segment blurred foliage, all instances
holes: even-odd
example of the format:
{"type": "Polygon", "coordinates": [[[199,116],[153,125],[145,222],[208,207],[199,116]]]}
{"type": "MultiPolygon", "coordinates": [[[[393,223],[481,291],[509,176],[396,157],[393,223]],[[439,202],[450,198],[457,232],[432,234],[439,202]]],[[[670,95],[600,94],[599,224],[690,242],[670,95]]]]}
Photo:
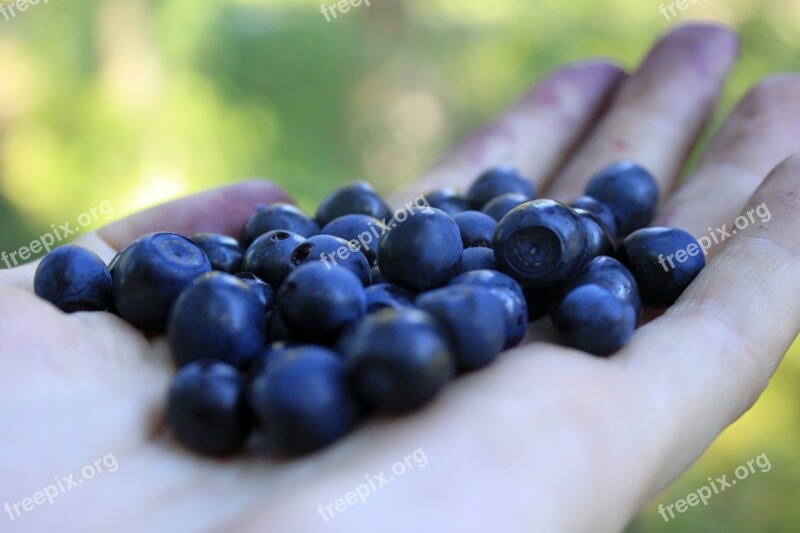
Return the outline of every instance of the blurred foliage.
{"type": "MultiPolygon", "coordinates": [[[[660,2],[636,0],[536,0],[373,0],[328,23],[320,12],[321,0],[73,0],[34,5],[8,22],[0,18],[0,119],[3,123],[0,158],[0,249],[13,250],[56,225],[108,200],[117,217],[176,196],[250,176],[270,177],[291,191],[305,208],[311,208],[327,190],[346,180],[367,178],[384,192],[413,177],[474,128],[490,119],[550,70],[570,61],[599,56],[615,57],[629,68],[635,66],[657,36],[675,23],[704,17],[736,26],[743,37],[742,59],[723,98],[722,109],[728,110],[759,78],[773,72],[799,69],[800,2],[793,0],[700,0],[670,22],[658,10],[660,2]]],[[[800,531],[800,508],[795,504],[800,482],[800,462],[795,453],[800,430],[798,349],[794,350],[756,407],[727,431],[691,470],[654,501],[668,504],[765,451],[774,466],[665,524],[652,503],[631,527],[632,531],[800,531]]]]}

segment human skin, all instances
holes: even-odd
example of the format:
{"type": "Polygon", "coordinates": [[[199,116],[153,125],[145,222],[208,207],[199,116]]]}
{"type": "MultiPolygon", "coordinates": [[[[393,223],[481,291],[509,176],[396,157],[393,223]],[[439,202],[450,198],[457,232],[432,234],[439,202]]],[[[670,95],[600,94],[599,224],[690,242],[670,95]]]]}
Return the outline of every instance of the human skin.
{"type": "MultiPolygon", "coordinates": [[[[800,76],[776,75],[759,82],[731,113],[688,178],[679,182],[686,160],[711,114],[738,52],[738,40],[730,30],[711,24],[680,26],[658,42],[637,70],[629,75],[603,59],[568,66],[548,76],[515,105],[395,197],[399,205],[432,187],[465,185],[484,168],[499,163],[514,163],[537,183],[541,196],[567,200],[579,195],[591,174],[613,160],[634,159],[652,170],[664,196],[655,224],[681,227],[697,237],[730,222],[739,213],[766,202],[773,218],[754,224],[710,249],[707,266],[674,306],[639,329],[628,346],[607,360],[544,342],[546,328],[534,327],[524,345],[503,354],[490,367],[455,380],[432,405],[408,417],[372,420],[340,442],[309,457],[280,461],[250,453],[220,462],[199,457],[177,445],[163,424],[164,397],[173,371],[164,337],[146,337],[114,315],[101,313],[64,314],[30,292],[35,264],[0,272],[0,426],[2,433],[0,504],[16,502],[111,452],[120,468],[98,476],[13,520],[4,512],[2,529],[39,531],[59,526],[73,531],[576,531],[621,531],[641,507],[690,466],[713,440],[757,400],[798,332],[800,324],[800,210],[796,206],[800,193],[800,138],[800,76]],[[427,460],[326,521],[318,511],[367,481],[421,448],[427,460]]],[[[256,203],[286,200],[284,193],[265,181],[251,181],[199,194],[121,220],[76,240],[107,260],[140,234],[161,229],[186,234],[209,230],[237,236],[256,203]]]]}

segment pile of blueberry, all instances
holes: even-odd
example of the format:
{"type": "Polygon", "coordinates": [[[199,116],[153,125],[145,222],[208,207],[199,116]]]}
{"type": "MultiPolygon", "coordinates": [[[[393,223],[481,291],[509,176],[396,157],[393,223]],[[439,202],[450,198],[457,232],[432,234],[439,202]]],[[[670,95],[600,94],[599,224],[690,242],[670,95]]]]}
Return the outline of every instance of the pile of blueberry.
{"type": "Polygon", "coordinates": [[[35,276],[35,293],[65,311],[111,311],[142,331],[167,334],[177,372],[167,397],[167,423],[178,440],[196,452],[217,456],[235,453],[251,437],[271,452],[286,456],[314,451],[347,434],[369,413],[400,414],[418,409],[432,400],[455,374],[480,369],[523,340],[529,322],[548,314],[563,344],[605,357],[624,347],[642,318],[643,306],[662,308],[671,305],[704,266],[704,253],[683,254],[684,260],[666,267],[663,258],[682,250],[700,250],[691,234],[672,228],[645,228],[654,216],[660,192],[652,174],[632,161],[610,165],[591,180],[584,195],[569,205],[535,197],[534,186],[511,168],[496,167],[480,175],[463,196],[454,190],[436,190],[394,212],[367,183],[354,183],[332,193],[322,202],[313,218],[290,204],[260,205],[244,227],[240,240],[217,234],[197,234],[189,238],[166,232],[145,235],[120,252],[108,266],[90,251],[72,244],[52,251],[41,261],[35,276]]]}

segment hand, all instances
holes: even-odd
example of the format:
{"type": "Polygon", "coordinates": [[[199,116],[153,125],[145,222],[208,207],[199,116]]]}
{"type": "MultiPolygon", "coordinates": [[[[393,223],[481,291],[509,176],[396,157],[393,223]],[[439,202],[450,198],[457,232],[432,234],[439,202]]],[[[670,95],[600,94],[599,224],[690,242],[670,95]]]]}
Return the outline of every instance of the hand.
{"type": "MultiPolygon", "coordinates": [[[[711,248],[708,265],[675,306],[638,330],[629,346],[608,360],[542,342],[536,327],[530,343],[502,355],[490,368],[456,379],[433,405],[410,417],[371,421],[341,442],[309,457],[283,462],[249,456],[219,462],[197,457],[175,444],[161,421],[166,390],[172,371],[164,338],[147,338],[115,316],[101,313],[64,315],[29,291],[35,264],[0,273],[0,389],[3,399],[0,504],[17,502],[71,474],[78,480],[82,467],[112,454],[117,468],[102,466],[103,472],[12,520],[4,510],[4,529],[41,530],[59,526],[78,531],[179,531],[202,530],[273,531],[376,531],[618,531],[640,507],[688,467],[718,435],[756,400],[799,330],[800,215],[795,205],[800,189],[800,157],[783,160],[800,149],[800,76],[776,76],[760,83],[731,114],[686,182],[676,182],[710,114],[737,55],[738,41],[728,30],[707,24],[681,27],[660,41],[632,76],[604,60],[572,65],[550,75],[505,114],[396,197],[403,202],[436,186],[463,186],[487,165],[512,162],[538,183],[543,196],[566,200],[578,195],[591,174],[614,159],[633,159],[647,166],[659,180],[665,197],[657,223],[684,228],[699,237],[732,221],[738,213],[765,203],[772,217],[768,222],[757,221],[711,248]],[[335,506],[335,501],[369,484],[366,502],[335,506]]],[[[107,259],[142,233],[163,229],[188,234],[203,230],[237,234],[256,203],[284,199],[282,192],[263,182],[249,182],[187,198],[119,221],[77,241],[107,259]]]]}

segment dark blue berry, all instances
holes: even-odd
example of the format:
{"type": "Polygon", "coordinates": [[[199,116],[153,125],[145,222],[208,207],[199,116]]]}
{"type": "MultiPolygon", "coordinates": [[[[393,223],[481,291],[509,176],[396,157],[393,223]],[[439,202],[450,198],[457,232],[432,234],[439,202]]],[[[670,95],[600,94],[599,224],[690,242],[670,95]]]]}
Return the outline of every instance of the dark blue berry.
{"type": "Polygon", "coordinates": [[[371,272],[372,284],[386,283],[387,281],[383,275],[380,271],[379,267],[376,265],[372,267],[371,272]]]}
{"type": "Polygon", "coordinates": [[[623,161],[612,164],[593,177],[586,188],[585,194],[608,206],[614,213],[619,235],[626,235],[649,224],[653,219],[659,200],[659,187],[653,175],[647,170],[634,162],[623,161]]]}
{"type": "Polygon", "coordinates": [[[429,290],[440,286],[460,272],[463,247],[458,226],[451,216],[440,210],[433,208],[427,208],[411,213],[403,222],[393,221],[394,226],[380,241],[378,255],[378,264],[382,273],[387,280],[415,291],[429,290]]]}
{"type": "Polygon", "coordinates": [[[639,288],[633,275],[624,265],[614,258],[603,256],[599,256],[584,264],[575,275],[561,287],[552,291],[553,305],[557,306],[566,294],[578,286],[589,284],[595,284],[611,292],[621,301],[631,306],[634,310],[638,322],[642,318],[643,308],[639,288]]]}
{"type": "Polygon", "coordinates": [[[615,239],[613,235],[608,229],[604,222],[596,215],[592,213],[579,208],[573,209],[580,217],[584,223],[587,236],[587,245],[585,260],[586,261],[598,256],[612,256],[616,253],[615,239]]]}
{"type": "Polygon", "coordinates": [[[484,206],[480,211],[498,222],[507,214],[516,207],[530,201],[530,199],[526,195],[515,193],[510,193],[501,195],[493,199],[484,206]]]}
{"type": "Polygon", "coordinates": [[[583,263],[587,246],[587,236],[584,222],[571,208],[552,200],[536,200],[517,207],[507,214],[499,223],[494,238],[495,255],[500,269],[526,285],[534,287],[546,287],[555,285],[568,279],[583,263]]]}
{"type": "Polygon", "coordinates": [[[274,303],[274,289],[268,284],[250,272],[239,272],[234,276],[244,282],[255,294],[265,311],[269,311],[272,307],[274,303]]]}
{"type": "Polygon", "coordinates": [[[387,204],[367,182],[356,182],[342,187],[329,194],[322,202],[317,209],[316,218],[320,225],[324,226],[339,217],[350,214],[364,214],[380,220],[392,218],[392,212],[387,204]]]}
{"type": "Polygon", "coordinates": [[[616,297],[605,288],[592,284],[579,286],[568,293],[557,309],[554,322],[562,344],[599,356],[608,356],[622,348],[630,339],[636,326],[637,320],[632,306],[616,297]]]}
{"type": "Polygon", "coordinates": [[[606,205],[589,196],[581,196],[569,204],[574,209],[581,209],[594,214],[602,220],[606,225],[608,229],[615,238],[618,233],[618,230],[614,212],[606,205]]]}
{"type": "Polygon", "coordinates": [[[497,221],[488,215],[477,211],[466,211],[453,216],[459,228],[464,248],[481,247],[491,248],[493,236],[497,225],[497,221]]]}
{"type": "Polygon", "coordinates": [[[366,288],[367,306],[367,313],[372,313],[388,307],[397,309],[400,308],[414,307],[414,297],[411,293],[400,287],[389,283],[378,283],[366,288]]]}
{"type": "Polygon", "coordinates": [[[331,350],[317,346],[298,346],[284,349],[277,360],[267,365],[251,384],[249,398],[250,404],[274,451],[282,454],[293,455],[309,453],[324,447],[344,436],[357,425],[360,418],[359,400],[349,386],[346,365],[342,358],[331,350]]]}
{"type": "Polygon", "coordinates": [[[422,294],[416,300],[417,307],[433,316],[448,336],[455,356],[457,365],[460,370],[472,370],[484,367],[493,361],[502,350],[505,343],[505,309],[501,302],[487,289],[476,285],[460,284],[449,286],[422,294]]]}
{"type": "Polygon", "coordinates": [[[453,189],[439,189],[430,192],[424,195],[430,207],[439,209],[453,216],[459,213],[470,209],[469,201],[453,189]]]}
{"type": "Polygon", "coordinates": [[[514,279],[500,272],[489,270],[476,270],[461,274],[451,280],[450,285],[465,284],[474,285],[488,289],[503,306],[505,313],[505,349],[518,345],[523,339],[527,330],[528,318],[528,311],[526,301],[521,287],[514,279]]]}
{"type": "Polygon", "coordinates": [[[267,326],[268,338],[273,341],[299,342],[299,336],[292,332],[286,323],[277,305],[267,314],[267,326]]]}
{"type": "Polygon", "coordinates": [[[327,266],[320,262],[313,262],[298,267],[288,276],[278,292],[277,303],[283,318],[291,331],[305,341],[317,343],[326,343],[334,340],[340,331],[362,318],[366,313],[366,295],[361,281],[349,270],[340,266],[327,266]]]}
{"type": "Polygon", "coordinates": [[[244,250],[237,240],[231,237],[224,235],[212,233],[197,233],[190,238],[207,256],[213,270],[234,274],[240,272],[244,250]]]}
{"type": "Polygon", "coordinates": [[[704,251],[692,235],[682,230],[674,228],[654,227],[639,230],[629,235],[620,246],[618,256],[621,262],[626,265],[637,281],[644,304],[650,307],[665,308],[673,304],[704,267],[705,261],[704,251]]]}
{"type": "Polygon", "coordinates": [[[239,367],[245,367],[249,362],[266,344],[265,328],[266,311],[256,295],[244,282],[228,274],[212,272],[195,279],[181,294],[172,309],[168,325],[168,338],[173,358],[177,366],[183,366],[196,360],[209,358],[226,362],[239,367]]]}
{"type": "Polygon", "coordinates": [[[523,195],[529,200],[535,199],[535,188],[532,182],[522,177],[516,168],[504,166],[489,169],[481,174],[467,190],[466,197],[472,209],[481,210],[488,202],[501,195],[511,193],[518,193],[523,195]]]}
{"type": "Polygon", "coordinates": [[[387,413],[401,413],[416,410],[433,400],[449,381],[454,372],[455,363],[447,338],[436,321],[428,314],[415,309],[385,309],[368,316],[345,334],[338,344],[339,351],[346,357],[350,368],[350,375],[356,389],[368,406],[387,413]]]}
{"type": "Polygon", "coordinates": [[[371,268],[365,256],[356,249],[351,248],[351,244],[346,240],[330,235],[317,235],[307,239],[298,245],[291,254],[289,261],[293,268],[312,262],[320,262],[329,267],[340,266],[349,270],[359,278],[364,286],[368,286],[371,282],[371,268]]]}
{"type": "Polygon", "coordinates": [[[252,417],[245,401],[245,379],[236,368],[220,361],[202,360],[190,364],[180,369],[174,378],[169,391],[167,405],[167,424],[179,442],[199,454],[214,456],[225,456],[237,452],[243,445],[252,427],[252,417]]]}
{"type": "Polygon", "coordinates": [[[139,238],[126,249],[114,269],[113,284],[113,294],[115,307],[120,316],[138,328],[149,331],[163,331],[166,327],[169,311],[180,294],[194,279],[212,269],[208,259],[201,249],[190,240],[174,233],[153,233],[139,238]]]}
{"type": "Polygon", "coordinates": [[[289,273],[293,270],[293,266],[290,262],[290,257],[295,248],[305,240],[301,235],[288,231],[279,230],[266,233],[255,240],[247,249],[243,258],[242,271],[251,272],[274,288],[278,288],[289,273]]]}
{"type": "Polygon", "coordinates": [[[296,206],[284,203],[276,203],[269,206],[260,205],[245,225],[243,232],[242,244],[247,248],[259,237],[269,232],[279,230],[286,232],[295,233],[305,238],[318,234],[321,228],[315,221],[296,206]]]}
{"type": "Polygon", "coordinates": [[[50,252],[44,257],[37,267],[34,278],[34,291],[36,295],[50,302],[63,311],[69,313],[83,311],[105,311],[111,304],[112,277],[107,266],[96,254],[85,248],[74,245],[65,245],[50,252]]]}
{"type": "Polygon", "coordinates": [[[382,234],[381,221],[368,215],[360,214],[349,214],[335,219],[322,228],[321,233],[338,237],[347,241],[351,241],[353,245],[357,245],[357,249],[364,255],[372,265],[376,259],[376,252],[379,238],[382,234]]]}
{"type": "Polygon", "coordinates": [[[476,270],[497,270],[497,263],[495,258],[494,251],[490,248],[469,248],[464,250],[462,258],[461,273],[476,270]]]}

